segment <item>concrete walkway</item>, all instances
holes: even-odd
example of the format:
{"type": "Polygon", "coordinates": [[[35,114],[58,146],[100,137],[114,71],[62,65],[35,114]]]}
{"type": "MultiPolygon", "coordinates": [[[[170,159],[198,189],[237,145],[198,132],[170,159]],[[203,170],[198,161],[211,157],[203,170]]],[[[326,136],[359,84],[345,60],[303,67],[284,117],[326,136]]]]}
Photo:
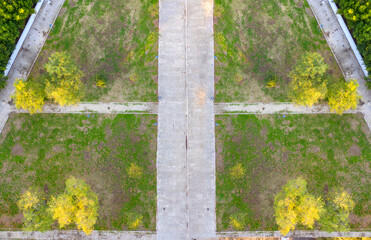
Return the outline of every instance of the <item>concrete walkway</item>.
{"type": "Polygon", "coordinates": [[[21,240],[25,239],[42,240],[62,239],[69,240],[123,240],[156,240],[156,234],[152,232],[148,232],[142,231],[138,232],[132,231],[128,232],[124,231],[94,231],[91,235],[87,236],[84,232],[75,230],[55,230],[57,231],[37,232],[9,231],[0,231],[0,239],[17,239],[21,240]]]}
{"type": "MultiPolygon", "coordinates": [[[[311,230],[294,230],[296,231],[291,231],[285,236],[292,239],[292,237],[299,238],[325,238],[346,237],[353,237],[351,238],[360,237],[371,237],[371,232],[330,232],[311,230]]],[[[281,238],[282,236],[279,231],[248,231],[246,232],[221,232],[217,234],[220,240],[224,238],[245,239],[243,238],[273,237],[281,238]]]]}
{"type": "MultiPolygon", "coordinates": [[[[71,230],[56,230],[54,231],[48,231],[43,233],[39,232],[8,231],[0,231],[0,239],[23,239],[46,240],[52,239],[71,240],[147,240],[156,240],[156,232],[140,231],[95,231],[90,235],[88,236],[81,231],[71,230]]],[[[287,237],[307,237],[311,238],[326,237],[371,237],[371,232],[330,232],[332,233],[321,231],[304,231],[296,230],[296,231],[288,233],[287,237]]],[[[210,240],[217,240],[233,238],[238,239],[250,237],[273,237],[280,238],[283,236],[277,231],[249,231],[245,232],[222,232],[216,233],[216,237],[207,238],[210,240]]]]}
{"type": "MultiPolygon", "coordinates": [[[[117,103],[114,102],[112,103],[90,102],[88,103],[80,103],[80,104],[63,107],[59,105],[52,104],[48,104],[44,105],[42,113],[90,113],[113,114],[134,114],[132,113],[139,114],[141,113],[146,114],[158,114],[158,104],[149,102],[139,102],[117,103]]],[[[19,110],[12,106],[10,112],[21,113],[27,113],[27,110],[19,110]]]]}
{"type": "MultiPolygon", "coordinates": [[[[215,114],[266,114],[275,114],[279,113],[290,114],[324,114],[333,113],[327,105],[316,105],[310,108],[302,106],[295,105],[291,103],[281,103],[269,103],[268,104],[262,103],[247,104],[243,103],[219,103],[215,104],[215,114]]],[[[345,111],[344,113],[358,113],[362,112],[363,108],[359,107],[358,109],[345,111]]]]}
{"type": "Polygon", "coordinates": [[[160,0],[159,25],[160,32],[159,43],[159,98],[160,96],[158,119],[157,182],[157,239],[162,240],[191,239],[203,239],[215,236],[216,230],[215,201],[215,163],[214,108],[211,99],[214,93],[213,36],[213,17],[212,12],[213,4],[212,0],[160,0]]]}
{"type": "Polygon", "coordinates": [[[336,16],[332,10],[329,4],[328,0],[324,1],[324,4],[321,5],[322,0],[307,0],[319,24],[323,26],[322,29],[326,38],[327,42],[331,49],[338,63],[346,78],[347,79],[356,79],[359,84],[359,92],[362,97],[362,101],[365,103],[362,107],[362,111],[366,122],[371,130],[371,90],[367,89],[364,78],[365,76],[363,71],[360,66],[342,29],[338,21],[336,16]]]}
{"type": "Polygon", "coordinates": [[[11,100],[11,96],[14,92],[14,88],[13,84],[16,79],[27,77],[34,63],[48,36],[50,29],[50,24],[54,24],[55,19],[58,15],[61,8],[63,6],[64,0],[52,0],[53,4],[49,4],[45,1],[38,14],[24,42],[22,47],[11,68],[8,75],[7,87],[0,92],[0,133],[5,125],[12,108],[9,104],[11,100]]]}

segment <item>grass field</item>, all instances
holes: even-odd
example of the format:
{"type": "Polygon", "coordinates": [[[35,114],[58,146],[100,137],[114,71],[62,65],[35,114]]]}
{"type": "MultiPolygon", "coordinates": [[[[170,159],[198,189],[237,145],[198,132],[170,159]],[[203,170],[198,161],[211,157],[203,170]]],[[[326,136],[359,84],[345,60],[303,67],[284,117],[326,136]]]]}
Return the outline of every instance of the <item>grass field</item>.
{"type": "Polygon", "coordinates": [[[287,94],[287,86],[289,82],[288,74],[293,68],[298,59],[307,51],[318,52],[325,58],[325,62],[329,65],[328,78],[343,78],[341,73],[322,33],[319,28],[306,0],[279,0],[275,1],[267,0],[254,1],[234,0],[215,0],[214,16],[215,42],[215,53],[217,57],[215,64],[216,102],[284,102],[289,101],[287,94]],[[277,88],[267,88],[267,83],[271,78],[277,78],[277,88]]]}
{"type": "Polygon", "coordinates": [[[155,170],[157,128],[155,124],[157,120],[156,116],[150,115],[102,115],[94,114],[89,116],[82,114],[39,114],[32,116],[25,114],[12,114],[0,138],[0,229],[17,229],[21,228],[22,217],[16,204],[22,191],[32,187],[48,188],[48,196],[60,194],[65,188],[64,182],[70,175],[85,180],[97,195],[99,200],[99,217],[95,229],[114,230],[127,230],[127,213],[140,213],[143,217],[143,226],[138,230],[155,230],[156,208],[156,168],[155,170]],[[128,169],[132,162],[142,169],[142,175],[135,179],[129,177],[128,169]]]}
{"type": "Polygon", "coordinates": [[[246,230],[277,230],[273,214],[274,197],[288,180],[301,176],[307,180],[309,192],[323,197],[327,187],[329,190],[341,187],[348,191],[352,196],[356,204],[354,212],[350,217],[352,229],[371,229],[371,185],[369,180],[370,172],[371,146],[371,134],[361,114],[329,115],[287,115],[284,119],[282,115],[255,115],[217,116],[215,121],[220,125],[216,127],[217,181],[217,227],[218,231],[230,230],[230,217],[235,213],[243,213],[246,217],[246,230]],[[232,169],[240,163],[244,176],[239,179],[233,178],[231,174],[232,169]]]}
{"type": "Polygon", "coordinates": [[[127,0],[123,1],[115,0],[102,1],[96,0],[66,0],[64,5],[51,33],[34,67],[30,76],[36,78],[45,72],[44,65],[52,53],[56,51],[65,51],[69,53],[85,74],[83,80],[85,84],[86,95],[83,101],[157,101],[157,62],[155,58],[157,54],[158,30],[158,0],[127,0]],[[106,88],[96,87],[96,76],[103,76],[106,80],[106,88]]]}

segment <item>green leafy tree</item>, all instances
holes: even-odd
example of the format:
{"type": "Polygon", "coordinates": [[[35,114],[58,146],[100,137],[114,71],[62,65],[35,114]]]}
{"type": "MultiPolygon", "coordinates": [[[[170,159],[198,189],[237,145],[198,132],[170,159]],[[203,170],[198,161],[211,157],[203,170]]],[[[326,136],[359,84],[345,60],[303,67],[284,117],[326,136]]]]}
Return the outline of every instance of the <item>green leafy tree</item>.
{"type": "Polygon", "coordinates": [[[354,208],[354,202],[351,197],[347,192],[343,190],[338,190],[340,191],[335,191],[331,193],[328,199],[326,199],[325,211],[321,215],[319,223],[321,225],[321,229],[328,232],[337,231],[343,232],[344,231],[349,231],[349,215],[354,208]]]}
{"type": "Polygon", "coordinates": [[[307,183],[303,178],[299,178],[294,180],[289,181],[276,196],[274,204],[275,212],[275,218],[278,225],[280,231],[282,235],[286,235],[289,231],[295,229],[296,225],[300,224],[308,227],[309,228],[313,228],[314,222],[320,218],[320,215],[323,210],[323,204],[320,198],[316,198],[308,193],[306,187],[307,183]]]}
{"type": "Polygon", "coordinates": [[[81,81],[83,74],[78,68],[71,60],[69,55],[65,52],[56,52],[50,57],[48,62],[45,66],[48,76],[46,79],[46,86],[45,91],[48,98],[52,99],[56,102],[62,106],[75,104],[79,102],[84,95],[83,88],[83,84],[81,81]]]}
{"type": "Polygon", "coordinates": [[[20,29],[24,27],[25,23],[25,19],[35,11],[31,8],[38,0],[16,0],[18,1],[10,0],[4,0],[0,2],[0,79],[4,77],[3,72],[5,69],[10,56],[15,47],[16,40],[20,33],[20,29]]]}
{"type": "Polygon", "coordinates": [[[66,188],[64,193],[60,195],[56,198],[52,197],[50,205],[50,210],[53,214],[53,218],[58,221],[60,228],[62,228],[71,224],[76,224],[78,228],[84,231],[88,236],[93,231],[93,227],[96,222],[98,214],[98,199],[95,193],[92,192],[89,185],[87,185],[84,181],[71,177],[66,182],[66,188]]]}
{"type": "Polygon", "coordinates": [[[316,103],[321,99],[325,98],[327,91],[326,81],[323,76],[326,71],[328,67],[324,62],[323,57],[319,54],[315,52],[310,54],[309,52],[304,54],[293,70],[289,74],[291,81],[289,89],[289,96],[293,101],[295,103],[300,105],[311,106],[316,103]]]}
{"type": "Polygon", "coordinates": [[[39,84],[35,83],[30,79],[30,81],[20,80],[16,80],[14,84],[15,90],[15,94],[11,97],[15,100],[15,105],[18,109],[22,108],[28,111],[32,114],[33,114],[39,111],[40,112],[42,111],[42,107],[44,104],[44,99],[45,95],[42,88],[39,84]]]}
{"type": "Polygon", "coordinates": [[[24,231],[45,231],[50,230],[52,225],[54,221],[51,214],[48,210],[46,198],[42,192],[38,190],[29,189],[23,193],[19,201],[18,200],[18,205],[19,209],[23,212],[24,220],[24,231]]]}
{"type": "Polygon", "coordinates": [[[355,109],[357,106],[359,99],[360,101],[360,97],[358,94],[357,89],[359,85],[358,84],[356,80],[349,80],[351,81],[347,82],[340,81],[332,86],[329,90],[328,97],[329,105],[332,111],[333,111],[341,115],[344,111],[351,109],[355,109]]]}

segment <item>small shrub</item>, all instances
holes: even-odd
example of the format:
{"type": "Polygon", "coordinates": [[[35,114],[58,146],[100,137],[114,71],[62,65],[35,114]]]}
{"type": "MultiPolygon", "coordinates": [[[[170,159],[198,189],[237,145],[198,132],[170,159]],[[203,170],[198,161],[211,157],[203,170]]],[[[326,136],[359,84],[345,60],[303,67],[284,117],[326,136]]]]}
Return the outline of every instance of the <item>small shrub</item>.
{"type": "Polygon", "coordinates": [[[239,231],[244,230],[246,225],[245,222],[245,215],[240,213],[237,213],[230,216],[230,226],[235,230],[239,231]]]}
{"type": "Polygon", "coordinates": [[[135,61],[135,51],[133,50],[131,50],[126,57],[126,61],[130,62],[131,61],[135,61]]]}
{"type": "Polygon", "coordinates": [[[244,54],[240,49],[238,52],[238,61],[240,61],[245,62],[246,60],[246,58],[244,54]]]}
{"type": "Polygon", "coordinates": [[[238,72],[235,76],[235,80],[237,83],[241,83],[243,80],[243,76],[239,73],[238,72]]]}
{"type": "Polygon", "coordinates": [[[224,36],[221,32],[217,32],[219,33],[215,33],[215,40],[217,44],[222,50],[227,51],[228,49],[226,40],[224,36]]]}
{"type": "Polygon", "coordinates": [[[276,87],[276,81],[272,80],[270,80],[267,84],[267,88],[272,88],[276,87]]]}
{"type": "Polygon", "coordinates": [[[139,77],[139,75],[134,72],[135,73],[132,73],[129,77],[130,81],[134,83],[136,83],[138,81],[139,77]]]}
{"type": "Polygon", "coordinates": [[[145,46],[145,51],[147,51],[152,48],[152,46],[156,43],[158,36],[159,35],[153,32],[151,32],[147,38],[147,40],[145,46]]]}
{"type": "Polygon", "coordinates": [[[277,85],[277,76],[273,75],[272,75],[268,77],[266,81],[267,81],[267,88],[275,88],[277,85]]]}
{"type": "Polygon", "coordinates": [[[100,79],[96,82],[96,86],[99,87],[103,88],[106,87],[106,84],[104,80],[100,79]]]}
{"type": "Polygon", "coordinates": [[[129,230],[137,230],[142,224],[142,220],[143,216],[139,213],[128,213],[127,216],[127,222],[129,230]]]}
{"type": "Polygon", "coordinates": [[[217,4],[215,6],[214,12],[214,16],[217,18],[221,17],[223,15],[224,11],[224,9],[221,5],[217,4]]]}
{"type": "Polygon", "coordinates": [[[236,165],[230,169],[230,173],[231,177],[235,179],[239,179],[243,178],[245,174],[245,170],[242,165],[241,163],[240,163],[236,165]]]}
{"type": "Polygon", "coordinates": [[[133,163],[132,162],[130,166],[127,170],[127,172],[130,178],[136,179],[140,178],[143,173],[143,172],[142,168],[137,165],[138,164],[133,163]]]}
{"type": "Polygon", "coordinates": [[[100,74],[95,75],[95,83],[97,87],[105,88],[106,86],[107,77],[102,73],[98,73],[100,74]]]}
{"type": "Polygon", "coordinates": [[[152,17],[156,19],[158,18],[159,8],[157,4],[153,4],[149,7],[148,11],[151,16],[152,17]]]}

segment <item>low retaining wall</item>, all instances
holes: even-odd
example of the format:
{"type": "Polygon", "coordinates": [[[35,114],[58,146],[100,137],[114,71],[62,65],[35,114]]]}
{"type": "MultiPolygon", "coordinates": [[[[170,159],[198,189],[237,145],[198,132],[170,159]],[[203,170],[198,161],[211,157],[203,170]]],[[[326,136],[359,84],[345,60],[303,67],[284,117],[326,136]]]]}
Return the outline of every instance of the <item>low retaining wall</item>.
{"type": "Polygon", "coordinates": [[[32,26],[41,7],[45,0],[41,0],[36,4],[35,9],[35,13],[32,14],[29,19],[22,33],[10,58],[6,67],[6,70],[4,71],[4,75],[7,76],[23,44],[32,26]]]}
{"type": "Polygon", "coordinates": [[[368,72],[365,64],[361,55],[358,50],[353,38],[352,37],[347,26],[344,21],[344,20],[341,15],[337,13],[338,11],[338,9],[334,1],[332,0],[327,0],[329,3],[331,7],[331,8],[336,16],[339,23],[354,53],[357,60],[363,71],[366,77],[367,75],[368,77],[368,72]]]}

